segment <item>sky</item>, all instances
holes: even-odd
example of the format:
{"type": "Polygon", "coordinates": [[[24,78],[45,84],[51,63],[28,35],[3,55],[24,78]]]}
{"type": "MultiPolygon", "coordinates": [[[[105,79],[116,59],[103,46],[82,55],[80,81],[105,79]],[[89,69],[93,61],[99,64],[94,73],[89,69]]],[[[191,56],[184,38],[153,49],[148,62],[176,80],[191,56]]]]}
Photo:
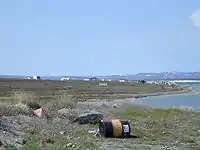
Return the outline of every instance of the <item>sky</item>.
{"type": "Polygon", "coordinates": [[[5,1],[0,1],[0,50],[1,54],[0,63],[0,74],[33,75],[92,75],[131,74],[149,72],[165,72],[176,71],[181,72],[200,71],[200,0],[189,1],[177,0],[153,0],[149,1],[145,0],[74,0],[7,0],[5,1]]]}

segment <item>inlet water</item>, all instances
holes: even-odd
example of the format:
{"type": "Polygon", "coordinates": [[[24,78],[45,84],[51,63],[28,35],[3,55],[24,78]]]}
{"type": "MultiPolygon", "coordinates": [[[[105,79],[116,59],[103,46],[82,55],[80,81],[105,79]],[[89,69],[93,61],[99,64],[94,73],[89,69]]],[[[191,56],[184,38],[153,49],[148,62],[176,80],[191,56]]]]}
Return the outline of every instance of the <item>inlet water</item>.
{"type": "MultiPolygon", "coordinates": [[[[140,102],[141,102],[146,104],[152,107],[157,108],[163,108],[180,107],[184,106],[187,107],[200,108],[200,94],[176,94],[178,95],[173,95],[157,96],[142,98],[140,98],[135,101],[140,102]]],[[[196,89],[200,89],[200,83],[181,83],[181,85],[186,86],[191,86],[191,87],[196,89]]]]}

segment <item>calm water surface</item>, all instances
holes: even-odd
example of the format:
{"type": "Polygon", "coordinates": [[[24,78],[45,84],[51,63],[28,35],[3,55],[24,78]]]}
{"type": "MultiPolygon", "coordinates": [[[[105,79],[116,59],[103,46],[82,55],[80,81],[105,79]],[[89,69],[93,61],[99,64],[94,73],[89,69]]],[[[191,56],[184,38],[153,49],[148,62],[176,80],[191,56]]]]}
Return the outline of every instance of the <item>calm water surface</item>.
{"type": "MultiPolygon", "coordinates": [[[[151,97],[137,99],[137,102],[141,102],[149,105],[153,107],[163,108],[176,107],[181,107],[183,106],[196,108],[200,108],[200,94],[180,94],[178,95],[157,96],[151,97]]],[[[188,85],[194,88],[199,89],[200,89],[200,83],[182,83],[179,85],[184,85],[184,86],[188,85]]]]}

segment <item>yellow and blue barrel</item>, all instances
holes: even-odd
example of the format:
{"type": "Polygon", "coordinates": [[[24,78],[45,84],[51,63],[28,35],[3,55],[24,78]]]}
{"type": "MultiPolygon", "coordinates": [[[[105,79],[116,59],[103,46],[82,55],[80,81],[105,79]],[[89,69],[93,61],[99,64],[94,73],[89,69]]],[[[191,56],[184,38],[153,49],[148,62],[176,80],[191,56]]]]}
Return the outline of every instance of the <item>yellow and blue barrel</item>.
{"type": "Polygon", "coordinates": [[[115,119],[111,120],[101,120],[99,124],[99,130],[101,135],[105,137],[114,137],[118,138],[129,137],[131,132],[130,123],[130,121],[123,121],[115,119]]]}

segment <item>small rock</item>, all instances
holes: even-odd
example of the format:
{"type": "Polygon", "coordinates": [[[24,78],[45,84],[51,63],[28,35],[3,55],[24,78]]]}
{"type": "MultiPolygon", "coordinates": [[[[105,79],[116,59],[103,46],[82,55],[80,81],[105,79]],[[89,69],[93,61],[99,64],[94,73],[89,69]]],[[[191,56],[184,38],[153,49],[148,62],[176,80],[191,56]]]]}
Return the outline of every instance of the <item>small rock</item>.
{"type": "Polygon", "coordinates": [[[70,139],[72,139],[72,136],[71,138],[68,134],[67,137],[68,141],[70,139]]]}
{"type": "Polygon", "coordinates": [[[166,134],[165,130],[164,132],[163,130],[162,134],[166,134]]]}
{"type": "Polygon", "coordinates": [[[99,121],[103,119],[103,114],[98,112],[92,111],[87,113],[82,114],[76,118],[75,118],[74,122],[78,122],[80,124],[95,124],[99,123],[99,121]]]}
{"type": "Polygon", "coordinates": [[[62,135],[66,132],[63,131],[58,132],[62,135]]]}
{"type": "Polygon", "coordinates": [[[74,144],[70,143],[69,143],[65,146],[70,147],[74,144]]]}
{"type": "Polygon", "coordinates": [[[118,108],[118,105],[117,104],[113,104],[112,107],[114,108],[118,108]]]}
{"type": "Polygon", "coordinates": [[[20,138],[16,139],[15,138],[16,143],[23,145],[24,143],[24,139],[20,138]]]}

